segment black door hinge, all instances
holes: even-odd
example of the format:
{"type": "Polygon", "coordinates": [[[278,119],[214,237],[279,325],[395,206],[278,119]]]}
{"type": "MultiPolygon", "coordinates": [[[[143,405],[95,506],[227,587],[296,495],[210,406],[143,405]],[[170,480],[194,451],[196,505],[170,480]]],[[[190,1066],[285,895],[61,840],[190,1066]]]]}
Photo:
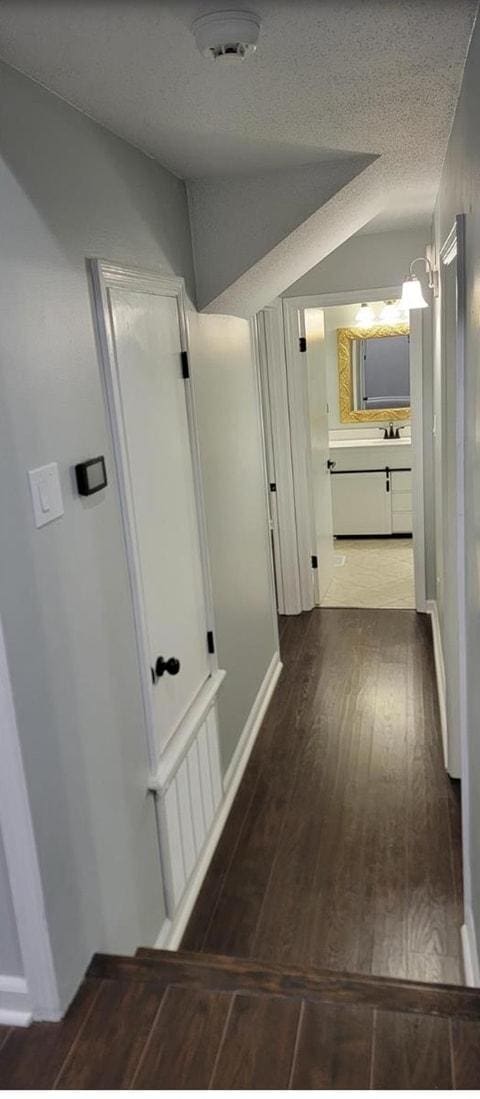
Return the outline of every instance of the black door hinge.
{"type": "Polygon", "coordinates": [[[307,351],[307,341],[305,336],[301,336],[300,338],[299,336],[299,350],[302,354],[303,353],[307,351]]]}
{"type": "Polygon", "coordinates": [[[215,652],[214,634],[212,630],[207,632],[207,647],[209,654],[214,654],[215,652]]]}
{"type": "Polygon", "coordinates": [[[182,376],[185,379],[190,379],[190,374],[189,365],[188,352],[182,349],[181,354],[182,376]]]}
{"type": "Polygon", "coordinates": [[[274,493],[275,492],[277,491],[276,484],[275,482],[271,482],[269,485],[270,492],[274,493]]]}
{"type": "Polygon", "coordinates": [[[318,559],[317,555],[312,555],[311,560],[312,569],[318,569],[318,559]]]}

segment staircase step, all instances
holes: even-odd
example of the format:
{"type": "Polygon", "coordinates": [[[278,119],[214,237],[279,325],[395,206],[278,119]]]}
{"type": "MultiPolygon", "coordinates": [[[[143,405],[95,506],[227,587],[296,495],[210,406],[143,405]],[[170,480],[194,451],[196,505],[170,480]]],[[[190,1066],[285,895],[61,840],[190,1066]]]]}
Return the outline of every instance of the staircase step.
{"type": "Polygon", "coordinates": [[[429,984],[390,978],[316,970],[306,971],[296,967],[265,964],[259,961],[184,951],[172,951],[140,948],[135,957],[96,954],[87,973],[91,977],[160,983],[160,985],[174,984],[195,989],[206,989],[220,991],[244,991],[300,999],[313,1002],[354,1003],[394,1011],[480,1020],[480,990],[451,985],[429,984]]]}

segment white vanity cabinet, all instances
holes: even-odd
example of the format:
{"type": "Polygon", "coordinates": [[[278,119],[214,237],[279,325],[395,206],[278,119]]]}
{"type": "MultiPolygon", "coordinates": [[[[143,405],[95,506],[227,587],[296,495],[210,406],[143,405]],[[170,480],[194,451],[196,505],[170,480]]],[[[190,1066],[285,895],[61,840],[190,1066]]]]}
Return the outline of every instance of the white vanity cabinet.
{"type": "Polygon", "coordinates": [[[411,446],[407,442],[387,444],[364,440],[361,445],[338,444],[330,449],[330,458],[336,463],[331,477],[333,520],[333,534],[339,536],[412,534],[412,499],[411,446]]]}
{"type": "Polygon", "coordinates": [[[332,495],[333,531],[335,535],[344,535],[391,534],[391,509],[389,495],[386,491],[386,473],[370,472],[343,472],[332,475],[332,495]]]}

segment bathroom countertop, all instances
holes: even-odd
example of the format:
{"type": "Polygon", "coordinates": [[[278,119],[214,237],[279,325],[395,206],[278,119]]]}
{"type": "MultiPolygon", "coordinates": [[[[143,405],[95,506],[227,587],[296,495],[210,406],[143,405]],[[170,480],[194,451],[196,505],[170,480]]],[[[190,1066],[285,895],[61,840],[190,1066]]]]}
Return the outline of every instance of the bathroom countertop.
{"type": "Polygon", "coordinates": [[[366,447],[376,447],[381,446],[385,447],[394,446],[411,446],[411,437],[402,437],[398,439],[370,438],[352,439],[341,439],[330,442],[329,447],[330,450],[336,449],[366,447]]]}

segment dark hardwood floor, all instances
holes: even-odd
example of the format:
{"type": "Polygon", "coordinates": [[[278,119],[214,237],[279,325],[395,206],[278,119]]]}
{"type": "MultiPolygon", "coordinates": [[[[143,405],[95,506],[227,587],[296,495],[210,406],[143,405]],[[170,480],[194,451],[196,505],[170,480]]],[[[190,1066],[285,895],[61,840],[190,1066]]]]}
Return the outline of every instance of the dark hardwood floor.
{"type": "Polygon", "coordinates": [[[60,1024],[38,1023],[28,1029],[0,1032],[0,1084],[3,1089],[261,1089],[386,1089],[478,1088],[480,1081],[480,995],[478,990],[401,982],[386,978],[348,977],[328,972],[307,974],[278,965],[266,969],[239,959],[146,950],[134,958],[98,956],[66,1018],[60,1024]]]}
{"type": "Polygon", "coordinates": [[[182,948],[293,965],[436,982],[462,983],[460,931],[462,915],[460,811],[458,787],[444,771],[429,618],[406,610],[324,609],[280,621],[281,647],[284,669],[182,943],[182,948]]]}
{"type": "Polygon", "coordinates": [[[324,610],[280,622],[284,669],[178,954],[141,948],[135,958],[98,956],[67,1015],[60,1024],[37,1023],[26,1030],[0,1028],[0,1088],[5,1089],[365,1088],[382,1089],[478,1088],[480,1084],[480,993],[453,985],[462,983],[459,930],[462,918],[459,788],[447,778],[443,766],[429,620],[410,611],[324,610]]]}

